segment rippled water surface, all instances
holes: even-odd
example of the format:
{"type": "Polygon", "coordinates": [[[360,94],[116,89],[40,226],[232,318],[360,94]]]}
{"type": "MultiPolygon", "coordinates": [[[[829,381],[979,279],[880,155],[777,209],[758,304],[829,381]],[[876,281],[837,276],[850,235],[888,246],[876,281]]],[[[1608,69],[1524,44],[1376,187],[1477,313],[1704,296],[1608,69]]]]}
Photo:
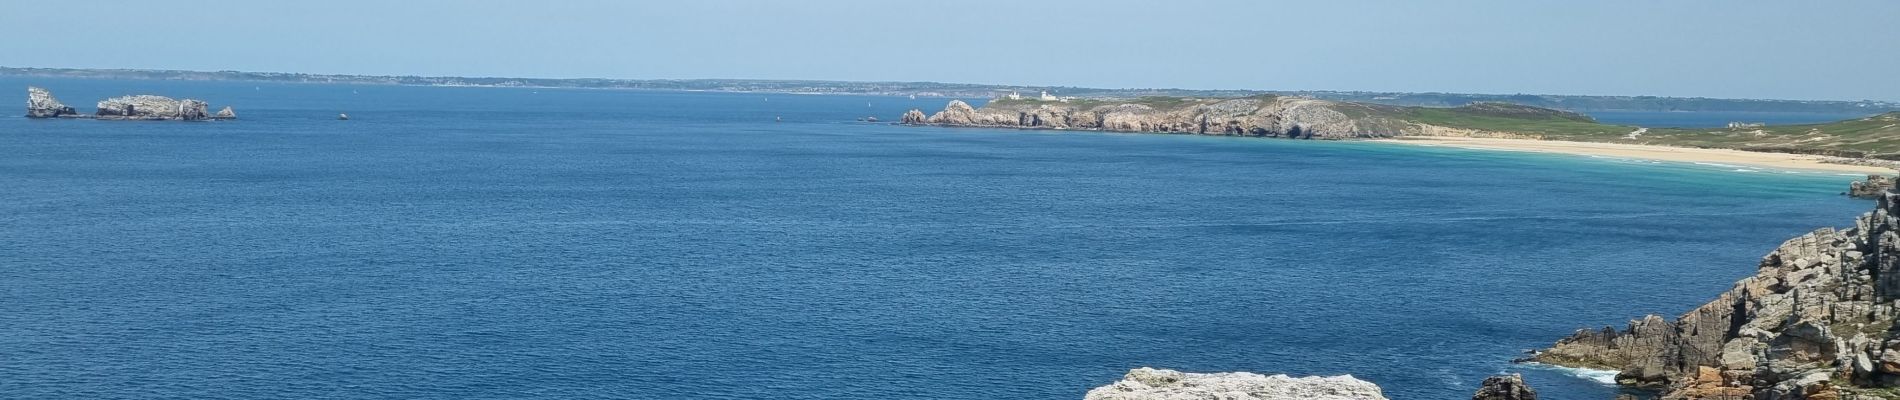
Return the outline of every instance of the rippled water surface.
{"type": "Polygon", "coordinates": [[[102,97],[137,91],[189,96],[237,106],[241,121],[214,123],[0,120],[0,398],[308,398],[1073,399],[1135,367],[1304,374],[1350,374],[1379,383],[1396,399],[1465,399],[1485,375],[1522,371],[1547,399],[1607,399],[1615,389],[1563,371],[1511,365],[1508,360],[1581,327],[1688,310],[1752,271],[1757,258],[1785,239],[1821,225],[1844,225],[1869,204],[1838,197],[1843,176],[1360,143],[1067,132],[916,128],[852,122],[863,115],[891,119],[910,107],[941,108],[942,100],[875,97],[3,79],[0,88],[40,84],[83,110],[102,97]]]}

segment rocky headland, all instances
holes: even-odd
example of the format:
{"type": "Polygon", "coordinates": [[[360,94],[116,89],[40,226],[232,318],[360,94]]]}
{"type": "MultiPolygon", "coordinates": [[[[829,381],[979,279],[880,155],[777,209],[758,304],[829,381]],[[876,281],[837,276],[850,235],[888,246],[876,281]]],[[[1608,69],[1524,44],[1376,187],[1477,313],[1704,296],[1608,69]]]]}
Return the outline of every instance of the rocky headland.
{"type": "Polygon", "coordinates": [[[181,99],[152,95],[134,95],[117,97],[98,101],[96,113],[89,115],[78,113],[75,109],[60,102],[46,89],[28,86],[27,118],[88,118],[118,120],[174,120],[191,121],[236,119],[235,111],[228,106],[215,113],[210,113],[208,103],[194,99],[181,99]]]}
{"type": "Polygon", "coordinates": [[[1756,400],[1900,398],[1900,328],[1894,324],[1900,313],[1900,194],[1882,190],[1874,210],[1859,217],[1851,228],[1823,228],[1787,241],[1762,259],[1753,276],[1742,279],[1715,299],[1672,320],[1653,315],[1632,321],[1622,328],[1583,329],[1527,359],[1553,365],[1617,370],[1619,384],[1660,389],[1663,399],[1745,399],[1756,400]]]}
{"type": "Polygon", "coordinates": [[[1074,99],[998,98],[979,108],[959,100],[951,100],[943,110],[931,114],[916,108],[901,115],[899,124],[916,125],[1034,129],[1060,129],[1312,139],[1448,138],[1515,139],[1732,150],[1799,155],[1821,163],[1891,168],[1900,166],[1900,141],[1888,140],[1900,136],[1900,112],[1820,124],[1784,125],[1744,124],[1721,128],[1651,128],[1600,123],[1589,116],[1572,112],[1507,103],[1481,102],[1455,107],[1402,106],[1271,95],[1231,98],[1147,97],[1128,99],[1074,99]]]}
{"type": "MultiPolygon", "coordinates": [[[[1122,380],[1090,390],[1085,396],[1085,400],[1386,400],[1381,388],[1375,384],[1346,375],[1327,377],[1290,377],[1286,375],[1265,375],[1243,372],[1213,373],[1191,373],[1143,367],[1129,371],[1122,380]]],[[[1516,375],[1502,375],[1486,379],[1472,400],[1537,400],[1537,395],[1516,375]]]]}
{"type": "MultiPolygon", "coordinates": [[[[1241,98],[1209,99],[1171,98],[1145,98],[1123,101],[1076,100],[1070,101],[996,100],[979,109],[959,100],[953,100],[941,111],[927,115],[921,110],[910,110],[899,119],[901,124],[950,126],[1049,129],[1077,129],[1134,132],[1293,138],[1300,139],[1378,138],[1409,135],[1441,135],[1475,137],[1532,138],[1535,133],[1436,124],[1407,115],[1419,108],[1265,95],[1241,98]]],[[[1594,123],[1589,117],[1569,112],[1499,103],[1481,103],[1446,110],[1455,113],[1490,118],[1517,118],[1594,123]]]]}

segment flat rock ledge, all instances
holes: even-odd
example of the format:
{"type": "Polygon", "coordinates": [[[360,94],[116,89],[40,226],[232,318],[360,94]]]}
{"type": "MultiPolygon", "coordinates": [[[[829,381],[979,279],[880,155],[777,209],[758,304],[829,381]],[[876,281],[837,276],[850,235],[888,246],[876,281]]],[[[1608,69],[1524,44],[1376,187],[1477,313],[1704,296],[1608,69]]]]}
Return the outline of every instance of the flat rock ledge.
{"type": "Polygon", "coordinates": [[[1380,388],[1375,384],[1348,376],[1294,378],[1284,375],[1269,376],[1244,372],[1212,373],[1189,373],[1143,367],[1129,371],[1120,381],[1090,390],[1085,396],[1085,400],[1386,400],[1380,388]]]}

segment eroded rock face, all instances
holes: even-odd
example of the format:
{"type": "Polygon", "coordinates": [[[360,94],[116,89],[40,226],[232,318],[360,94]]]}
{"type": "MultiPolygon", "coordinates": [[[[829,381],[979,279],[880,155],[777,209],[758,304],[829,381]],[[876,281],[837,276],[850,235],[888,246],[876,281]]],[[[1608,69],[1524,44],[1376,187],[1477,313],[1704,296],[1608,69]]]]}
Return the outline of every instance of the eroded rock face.
{"type": "Polygon", "coordinates": [[[27,112],[26,116],[30,118],[52,118],[78,115],[75,109],[60,102],[47,90],[42,88],[28,86],[27,112]]]}
{"type": "Polygon", "coordinates": [[[1883,194],[1888,189],[1894,188],[1895,184],[1895,178],[1882,175],[1868,175],[1865,180],[1852,182],[1849,189],[1846,193],[1849,197],[1862,198],[1877,198],[1883,194]]]}
{"type": "Polygon", "coordinates": [[[231,107],[227,106],[219,111],[210,118],[214,119],[236,119],[237,115],[231,107]]]}
{"type": "Polygon", "coordinates": [[[1380,388],[1374,384],[1348,376],[1291,378],[1285,375],[1268,376],[1244,372],[1226,373],[1187,373],[1145,367],[1129,371],[1123,380],[1091,390],[1085,395],[1085,400],[1386,400],[1380,388]]]}
{"type": "Polygon", "coordinates": [[[133,95],[112,98],[99,102],[96,114],[102,118],[168,120],[202,120],[209,119],[208,104],[203,101],[192,99],[177,99],[153,95],[133,95]]]}
{"type": "Polygon", "coordinates": [[[1710,302],[1671,321],[1655,315],[1631,322],[1625,329],[1582,330],[1534,356],[1533,360],[1559,365],[1618,369],[1621,384],[1655,386],[1665,390],[1664,399],[1826,399],[1851,397],[1855,388],[1900,386],[1900,334],[1895,334],[1895,316],[1900,304],[1900,195],[1882,192],[1875,210],[1860,217],[1853,227],[1841,230],[1826,227],[1788,241],[1762,259],[1754,276],[1745,278],[1710,302]]]}
{"type": "Polygon", "coordinates": [[[1472,400],[1534,400],[1538,398],[1536,392],[1523,382],[1522,377],[1516,374],[1489,377],[1483,382],[1479,390],[1473,395],[1472,400]]]}

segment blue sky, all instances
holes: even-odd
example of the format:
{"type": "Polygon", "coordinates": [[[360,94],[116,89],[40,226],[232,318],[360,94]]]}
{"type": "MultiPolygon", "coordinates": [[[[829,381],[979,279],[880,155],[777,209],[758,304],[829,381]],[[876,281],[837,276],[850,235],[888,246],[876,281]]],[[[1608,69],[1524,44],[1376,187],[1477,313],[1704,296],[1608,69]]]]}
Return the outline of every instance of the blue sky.
{"type": "Polygon", "coordinates": [[[1343,90],[1642,95],[1900,101],[1900,2],[1872,0],[1819,1],[1307,1],[731,1],[478,0],[370,1],[85,1],[0,0],[0,24],[10,35],[0,43],[0,66],[194,69],[369,74],[550,77],[889,80],[1106,87],[1168,87],[1214,89],[1343,90]]]}

